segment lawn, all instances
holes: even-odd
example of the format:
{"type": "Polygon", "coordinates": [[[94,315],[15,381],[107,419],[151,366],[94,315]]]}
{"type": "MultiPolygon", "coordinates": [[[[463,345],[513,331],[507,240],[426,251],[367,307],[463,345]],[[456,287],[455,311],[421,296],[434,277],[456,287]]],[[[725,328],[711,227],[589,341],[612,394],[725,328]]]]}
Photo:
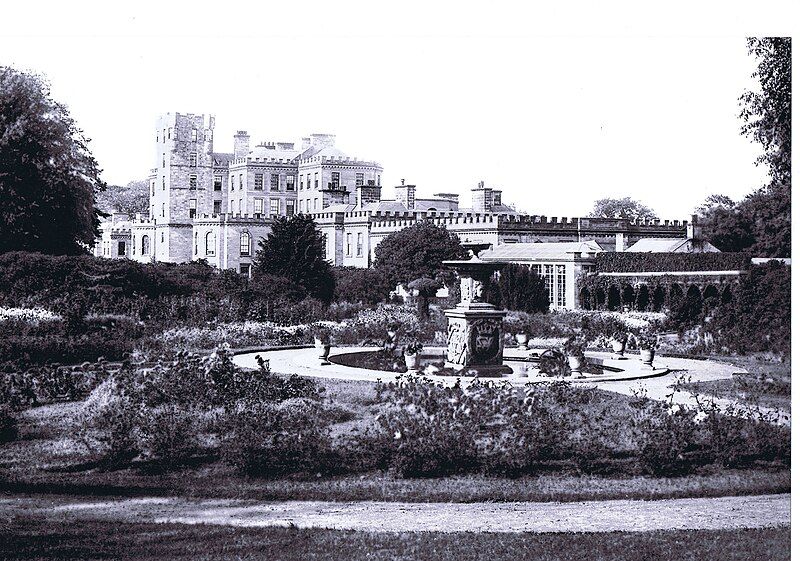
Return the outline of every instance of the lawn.
{"type": "Polygon", "coordinates": [[[731,379],[702,382],[693,382],[681,385],[682,388],[713,396],[787,410],[791,409],[791,361],[779,362],[758,360],[753,357],[719,357],[719,359],[733,364],[741,368],[741,372],[737,374],[731,379]]]}
{"type": "Polygon", "coordinates": [[[384,533],[286,528],[240,528],[217,526],[194,526],[92,522],[77,524],[57,524],[37,518],[19,518],[0,528],[5,537],[0,542],[0,558],[9,560],[70,559],[123,559],[156,560],[165,559],[203,561],[223,559],[335,560],[356,559],[397,560],[466,560],[491,559],[498,561],[526,559],[549,560],[628,560],[671,561],[675,559],[713,561],[720,560],[781,560],[790,558],[790,528],[719,531],[681,531],[556,534],[456,533],[384,533]]]}

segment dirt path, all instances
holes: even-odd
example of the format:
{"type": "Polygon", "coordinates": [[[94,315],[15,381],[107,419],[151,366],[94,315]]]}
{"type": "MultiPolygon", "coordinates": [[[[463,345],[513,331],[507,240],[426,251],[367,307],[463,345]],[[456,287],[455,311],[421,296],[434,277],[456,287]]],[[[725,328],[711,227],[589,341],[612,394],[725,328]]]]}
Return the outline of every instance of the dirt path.
{"type": "Polygon", "coordinates": [[[40,517],[59,522],[79,522],[83,520],[227,525],[244,527],[289,526],[384,532],[428,531],[447,532],[585,532],[642,531],[677,529],[728,529],[790,526],[790,494],[754,496],[643,501],[620,500],[568,503],[439,503],[333,502],[308,501],[262,502],[238,500],[192,500],[180,498],[150,498],[100,501],[70,497],[13,497],[0,499],[0,520],[21,516],[40,517]]]}

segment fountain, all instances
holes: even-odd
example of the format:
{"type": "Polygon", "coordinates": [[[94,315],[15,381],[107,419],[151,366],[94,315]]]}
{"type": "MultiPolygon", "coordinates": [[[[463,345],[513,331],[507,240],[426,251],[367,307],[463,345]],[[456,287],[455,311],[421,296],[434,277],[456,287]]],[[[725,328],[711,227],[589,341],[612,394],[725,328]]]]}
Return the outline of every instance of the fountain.
{"type": "Polygon", "coordinates": [[[486,301],[485,294],[490,276],[503,265],[480,260],[478,253],[489,248],[491,244],[464,244],[472,253],[472,257],[465,261],[443,261],[444,265],[454,269],[460,277],[461,300],[455,308],[443,311],[448,320],[446,366],[457,372],[482,377],[496,377],[512,374],[512,369],[503,363],[503,338],[502,319],[507,314],[486,301]]]}

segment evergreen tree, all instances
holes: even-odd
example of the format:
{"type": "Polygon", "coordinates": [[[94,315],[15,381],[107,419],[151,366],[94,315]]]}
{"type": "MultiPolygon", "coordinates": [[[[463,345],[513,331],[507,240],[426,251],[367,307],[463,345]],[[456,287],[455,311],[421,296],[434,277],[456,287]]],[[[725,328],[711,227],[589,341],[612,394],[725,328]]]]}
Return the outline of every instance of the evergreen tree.
{"type": "Polygon", "coordinates": [[[267,238],[261,240],[254,264],[256,272],[288,279],[300,289],[304,295],[329,303],[333,297],[335,281],[330,265],[325,258],[324,237],[318,229],[312,217],[308,215],[296,215],[291,218],[277,217],[267,238]]]}

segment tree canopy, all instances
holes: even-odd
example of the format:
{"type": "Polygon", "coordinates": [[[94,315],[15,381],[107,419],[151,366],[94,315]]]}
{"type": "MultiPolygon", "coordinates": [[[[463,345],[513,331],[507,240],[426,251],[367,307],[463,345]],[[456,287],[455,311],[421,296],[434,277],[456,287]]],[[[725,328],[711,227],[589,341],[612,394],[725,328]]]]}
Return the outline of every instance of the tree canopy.
{"type": "Polygon", "coordinates": [[[622,218],[630,220],[643,219],[652,219],[657,217],[653,210],[642,203],[629,197],[619,198],[620,199],[609,198],[605,198],[595,201],[590,217],[613,218],[622,218]]]}
{"type": "Polygon", "coordinates": [[[109,185],[106,190],[98,195],[97,200],[97,207],[101,210],[108,213],[114,212],[118,212],[126,214],[132,218],[138,213],[147,214],[149,203],[149,186],[146,180],[130,181],[125,185],[109,185]]]}
{"type": "Polygon", "coordinates": [[[394,286],[399,283],[405,284],[419,277],[440,278],[444,275],[449,276],[449,270],[441,264],[443,260],[468,259],[468,253],[461,245],[457,235],[429,222],[422,221],[387,236],[375,249],[375,268],[388,278],[394,286]]]}
{"type": "Polygon", "coordinates": [[[703,219],[707,239],[724,251],[747,251],[755,255],[769,257],[791,255],[791,38],[749,38],[748,50],[758,61],[753,77],[757,79],[760,87],[758,91],[747,91],[740,98],[742,126],[741,133],[762,145],[764,151],[756,160],[757,164],[767,166],[769,181],[738,203],[733,205],[718,201],[714,204],[705,204],[698,210],[703,219]]]}
{"type": "Polygon", "coordinates": [[[334,294],[335,280],[330,265],[325,258],[325,244],[323,234],[318,230],[312,217],[308,215],[296,215],[290,218],[277,217],[268,236],[261,240],[255,260],[255,270],[260,273],[288,279],[299,287],[304,294],[325,302],[330,302],[334,294]]]}
{"type": "Polygon", "coordinates": [[[94,205],[95,195],[106,187],[99,177],[100,170],[88,147],[89,141],[71,118],[66,107],[51,98],[48,84],[42,77],[18,71],[9,67],[0,67],[0,201],[0,252],[19,250],[56,254],[75,254],[87,251],[93,244],[98,233],[99,215],[94,205]]]}

